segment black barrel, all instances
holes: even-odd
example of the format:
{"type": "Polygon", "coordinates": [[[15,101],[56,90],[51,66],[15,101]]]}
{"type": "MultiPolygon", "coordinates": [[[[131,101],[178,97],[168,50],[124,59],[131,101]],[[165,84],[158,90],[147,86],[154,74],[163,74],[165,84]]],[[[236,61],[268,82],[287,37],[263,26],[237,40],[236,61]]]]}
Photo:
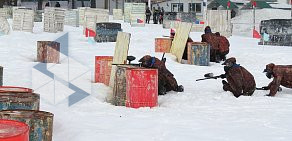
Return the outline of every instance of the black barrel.
{"type": "Polygon", "coordinates": [[[119,23],[103,22],[105,23],[97,23],[96,26],[96,34],[95,41],[98,42],[116,42],[117,35],[119,31],[122,31],[121,26],[121,24],[119,23]]]}
{"type": "Polygon", "coordinates": [[[272,19],[268,20],[265,20],[261,21],[260,26],[260,34],[262,35],[261,42],[258,43],[260,44],[282,46],[292,46],[292,19],[272,19]],[[268,40],[264,41],[264,35],[269,35],[268,40]]]}

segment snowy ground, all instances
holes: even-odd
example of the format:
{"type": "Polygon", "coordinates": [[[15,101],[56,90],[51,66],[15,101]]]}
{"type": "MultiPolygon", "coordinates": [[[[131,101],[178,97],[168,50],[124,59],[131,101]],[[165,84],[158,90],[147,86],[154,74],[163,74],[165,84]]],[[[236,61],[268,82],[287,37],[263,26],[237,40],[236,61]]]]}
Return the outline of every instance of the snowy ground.
{"type": "MultiPolygon", "coordinates": [[[[80,62],[70,66],[71,73],[79,73],[80,67],[88,67],[91,72],[74,83],[83,87],[91,87],[91,95],[72,106],[68,107],[66,100],[54,102],[49,101],[46,96],[41,93],[41,109],[55,114],[53,137],[54,141],[127,141],[191,141],[195,140],[202,141],[278,141],[290,141],[292,137],[292,90],[285,88],[273,98],[264,96],[269,91],[255,91],[254,95],[250,97],[243,96],[236,98],[229,92],[224,92],[222,88],[221,79],[196,82],[195,80],[203,77],[205,73],[213,72],[216,76],[223,73],[223,66],[212,62],[210,66],[197,66],[177,63],[174,55],[166,54],[167,61],[166,66],[175,76],[179,84],[184,85],[186,91],[181,93],[171,92],[164,96],[159,96],[159,106],[151,109],[147,108],[133,109],[124,107],[114,106],[105,102],[106,95],[112,92],[106,85],[93,83],[94,56],[101,55],[113,55],[115,43],[102,43],[91,45],[87,43],[86,38],[82,36],[82,28],[77,28],[66,26],[64,32],[55,34],[42,32],[42,23],[36,23],[34,33],[17,32],[13,31],[10,35],[0,36],[0,56],[1,64],[4,68],[4,85],[10,85],[28,87],[32,88],[35,80],[41,84],[44,78],[34,75],[33,66],[37,64],[36,59],[36,40],[54,40],[69,31],[69,56],[80,62]]],[[[262,72],[266,64],[270,63],[281,64],[291,64],[292,60],[291,56],[292,52],[292,47],[262,46],[256,45],[259,40],[246,37],[232,36],[230,39],[231,47],[228,57],[236,57],[238,63],[246,68],[254,75],[258,87],[267,85],[271,80],[267,79],[262,72]]],[[[146,27],[139,27],[131,28],[128,23],[124,23],[122,27],[124,31],[132,34],[129,51],[129,55],[133,55],[139,58],[146,54],[153,55],[161,59],[162,53],[154,53],[154,38],[169,34],[169,30],[163,28],[159,25],[146,25],[146,27]]],[[[63,60],[60,64],[56,65],[55,73],[66,73],[67,67],[62,67],[68,62],[63,60]]],[[[190,35],[194,41],[200,41],[200,33],[191,33],[190,35]]],[[[64,89],[64,93],[69,92],[64,89]]]]}

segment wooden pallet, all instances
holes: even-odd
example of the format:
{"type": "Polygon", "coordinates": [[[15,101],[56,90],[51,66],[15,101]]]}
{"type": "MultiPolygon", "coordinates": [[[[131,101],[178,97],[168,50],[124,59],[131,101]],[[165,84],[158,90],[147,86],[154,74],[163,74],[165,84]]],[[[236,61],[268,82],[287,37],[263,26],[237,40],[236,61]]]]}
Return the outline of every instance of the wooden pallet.
{"type": "Polygon", "coordinates": [[[13,30],[18,31],[33,32],[34,22],[34,12],[33,10],[23,9],[15,9],[13,15],[13,30]]]}

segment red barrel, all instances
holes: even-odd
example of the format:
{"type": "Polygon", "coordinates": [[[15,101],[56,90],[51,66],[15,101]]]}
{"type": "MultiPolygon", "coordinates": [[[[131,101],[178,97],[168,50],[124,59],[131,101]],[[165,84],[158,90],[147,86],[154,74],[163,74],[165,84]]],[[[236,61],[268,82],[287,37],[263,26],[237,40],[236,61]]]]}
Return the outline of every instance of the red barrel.
{"type": "Polygon", "coordinates": [[[126,86],[126,107],[136,108],[143,107],[153,107],[157,106],[158,102],[158,70],[156,69],[136,68],[131,68],[133,69],[128,69],[126,72],[126,81],[127,79],[126,86]]]}
{"type": "Polygon", "coordinates": [[[24,93],[31,93],[34,91],[32,89],[28,88],[21,87],[9,86],[0,86],[0,93],[7,93],[11,92],[24,93]]]}
{"type": "Polygon", "coordinates": [[[18,121],[10,120],[5,120],[1,119],[0,122],[0,141],[29,141],[29,126],[26,124],[18,121]]]}
{"type": "Polygon", "coordinates": [[[129,65],[118,65],[117,68],[115,76],[116,80],[115,81],[113,93],[113,99],[111,100],[112,104],[116,105],[117,106],[124,106],[133,108],[146,107],[154,107],[158,105],[158,70],[156,69],[151,69],[140,67],[133,66],[129,65]]]}
{"type": "Polygon", "coordinates": [[[113,56],[96,56],[95,59],[95,83],[104,83],[105,85],[109,85],[110,78],[112,66],[113,56]]]}

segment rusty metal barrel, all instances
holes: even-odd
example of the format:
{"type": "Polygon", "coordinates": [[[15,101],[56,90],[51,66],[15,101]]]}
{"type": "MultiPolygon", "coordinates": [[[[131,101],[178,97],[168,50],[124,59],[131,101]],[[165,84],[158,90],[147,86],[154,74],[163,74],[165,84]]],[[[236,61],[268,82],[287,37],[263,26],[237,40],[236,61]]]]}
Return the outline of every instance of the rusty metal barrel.
{"type": "Polygon", "coordinates": [[[4,119],[0,120],[0,141],[29,141],[29,126],[26,124],[25,123],[13,120],[2,120],[4,119]]]}
{"type": "Polygon", "coordinates": [[[28,110],[39,110],[40,102],[40,98],[39,94],[31,93],[24,93],[12,92],[8,92],[6,93],[0,93],[0,110],[15,110],[19,109],[28,110]]]}
{"type": "Polygon", "coordinates": [[[55,116],[51,113],[43,111],[27,110],[6,110],[4,111],[0,111],[0,119],[4,119],[15,120],[23,122],[29,125],[30,129],[29,138],[30,141],[52,141],[53,125],[53,116],[55,116]]]}
{"type": "Polygon", "coordinates": [[[188,44],[188,64],[190,64],[202,66],[209,66],[210,58],[210,47],[207,43],[203,42],[193,42],[188,44]]]}
{"type": "Polygon", "coordinates": [[[37,60],[38,62],[47,63],[59,63],[60,53],[60,43],[53,41],[37,41],[37,60]]]}
{"type": "Polygon", "coordinates": [[[28,93],[32,93],[34,91],[32,89],[28,88],[21,87],[9,86],[0,86],[0,93],[14,92],[17,93],[26,93],[24,92],[28,93]]]}

